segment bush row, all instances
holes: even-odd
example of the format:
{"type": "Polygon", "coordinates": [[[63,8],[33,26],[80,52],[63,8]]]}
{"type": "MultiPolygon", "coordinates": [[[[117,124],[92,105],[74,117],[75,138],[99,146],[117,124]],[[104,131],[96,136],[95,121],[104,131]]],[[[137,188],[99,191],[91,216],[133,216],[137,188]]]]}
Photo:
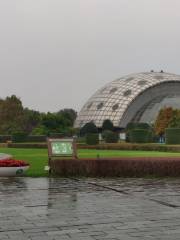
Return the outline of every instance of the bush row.
{"type": "Polygon", "coordinates": [[[119,141],[119,137],[118,133],[108,130],[105,130],[102,134],[102,136],[105,142],[108,143],[117,143],[119,141]]]}
{"type": "Polygon", "coordinates": [[[168,144],[180,144],[180,129],[178,128],[169,128],[165,130],[166,142],[168,144]]]}
{"type": "Polygon", "coordinates": [[[153,137],[152,136],[152,131],[144,129],[134,129],[130,131],[129,132],[129,138],[131,143],[148,143],[152,142],[153,137]]]}
{"type": "Polygon", "coordinates": [[[37,143],[42,142],[46,142],[46,138],[48,138],[44,135],[28,135],[28,136],[24,133],[18,132],[20,133],[17,133],[13,135],[12,136],[12,142],[16,143],[33,142],[37,143]]]}
{"type": "Polygon", "coordinates": [[[89,145],[95,145],[99,144],[99,135],[96,133],[88,133],[86,136],[86,144],[89,145]]]}
{"type": "Polygon", "coordinates": [[[165,176],[180,177],[180,159],[158,158],[144,158],[146,159],[140,158],[122,158],[120,159],[93,159],[63,160],[57,159],[59,160],[52,160],[50,165],[53,173],[62,176],[76,176],[97,177],[133,177],[156,176],[163,177],[165,176]]]}
{"type": "Polygon", "coordinates": [[[35,148],[39,149],[40,148],[45,148],[43,149],[47,148],[47,144],[45,143],[9,143],[8,142],[7,147],[12,148],[35,148]]]}
{"type": "Polygon", "coordinates": [[[11,141],[12,140],[12,136],[10,135],[0,135],[0,143],[6,143],[7,141],[11,141]]]}
{"type": "MultiPolygon", "coordinates": [[[[78,142],[77,147],[79,149],[88,149],[107,150],[126,150],[145,151],[151,151],[170,152],[180,152],[180,145],[176,145],[154,144],[135,144],[125,143],[107,144],[92,145],[80,144],[78,142]]],[[[47,148],[47,144],[45,143],[8,143],[7,146],[11,148],[47,148]]]]}
{"type": "MultiPolygon", "coordinates": [[[[47,136],[45,135],[27,135],[26,133],[22,132],[18,132],[11,135],[0,135],[0,143],[6,143],[7,141],[11,141],[15,143],[37,143],[46,142],[47,136]]],[[[49,137],[54,138],[60,138],[64,137],[64,135],[59,133],[51,133],[49,136],[49,137]]]]}
{"type": "Polygon", "coordinates": [[[156,144],[140,144],[122,143],[117,143],[113,144],[105,144],[93,145],[89,146],[84,144],[78,144],[78,148],[81,149],[89,149],[106,150],[131,150],[148,151],[152,151],[169,152],[180,152],[180,145],[174,145],[156,144]]]}
{"type": "Polygon", "coordinates": [[[44,135],[28,135],[28,137],[25,133],[21,132],[17,132],[19,133],[16,133],[12,135],[0,135],[0,143],[5,143],[9,141],[16,142],[46,142],[46,138],[48,138],[44,135]]]}

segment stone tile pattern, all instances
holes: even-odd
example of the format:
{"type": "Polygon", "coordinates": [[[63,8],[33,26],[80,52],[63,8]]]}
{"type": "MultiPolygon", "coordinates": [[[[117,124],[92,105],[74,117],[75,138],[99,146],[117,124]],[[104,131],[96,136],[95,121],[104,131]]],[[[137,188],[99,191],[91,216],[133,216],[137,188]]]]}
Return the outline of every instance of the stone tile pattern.
{"type": "Polygon", "coordinates": [[[180,239],[180,180],[169,180],[165,179],[161,180],[135,179],[110,179],[106,180],[100,179],[87,179],[78,181],[69,179],[25,178],[8,179],[4,178],[0,180],[0,239],[3,240],[70,240],[101,240],[106,239],[110,240],[157,239],[170,240],[180,239]]]}

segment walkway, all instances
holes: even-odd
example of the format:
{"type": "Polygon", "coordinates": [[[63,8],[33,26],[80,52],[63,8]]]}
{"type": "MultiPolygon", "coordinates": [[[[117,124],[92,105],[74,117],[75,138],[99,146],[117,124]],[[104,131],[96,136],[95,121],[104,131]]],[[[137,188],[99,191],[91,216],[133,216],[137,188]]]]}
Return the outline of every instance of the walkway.
{"type": "Polygon", "coordinates": [[[110,179],[106,180],[100,179],[88,179],[79,181],[67,179],[26,178],[9,179],[0,179],[0,239],[3,240],[70,240],[102,240],[106,239],[111,240],[148,240],[152,239],[173,240],[180,238],[180,180],[157,180],[129,179],[110,179]]]}

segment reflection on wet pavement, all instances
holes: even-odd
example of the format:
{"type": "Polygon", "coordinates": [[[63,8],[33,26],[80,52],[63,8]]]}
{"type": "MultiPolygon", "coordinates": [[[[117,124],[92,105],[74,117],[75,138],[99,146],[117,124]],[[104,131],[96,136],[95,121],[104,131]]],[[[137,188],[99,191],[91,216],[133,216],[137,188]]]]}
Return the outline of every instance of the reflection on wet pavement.
{"type": "Polygon", "coordinates": [[[82,240],[120,239],[124,240],[137,239],[179,239],[180,233],[180,179],[160,179],[92,179],[85,179],[39,178],[0,178],[0,239],[27,240],[25,239],[38,240],[73,240],[82,240]]]}

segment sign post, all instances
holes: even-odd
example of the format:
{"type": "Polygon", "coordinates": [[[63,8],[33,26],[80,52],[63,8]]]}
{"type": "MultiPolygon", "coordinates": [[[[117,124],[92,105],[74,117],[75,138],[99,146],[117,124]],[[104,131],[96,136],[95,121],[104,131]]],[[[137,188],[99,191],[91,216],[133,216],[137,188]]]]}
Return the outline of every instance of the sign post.
{"type": "Polygon", "coordinates": [[[73,138],[69,139],[53,139],[49,138],[47,139],[48,151],[48,164],[50,168],[50,163],[52,159],[52,158],[61,157],[66,158],[70,157],[74,159],[77,159],[77,153],[76,144],[73,138]]]}

